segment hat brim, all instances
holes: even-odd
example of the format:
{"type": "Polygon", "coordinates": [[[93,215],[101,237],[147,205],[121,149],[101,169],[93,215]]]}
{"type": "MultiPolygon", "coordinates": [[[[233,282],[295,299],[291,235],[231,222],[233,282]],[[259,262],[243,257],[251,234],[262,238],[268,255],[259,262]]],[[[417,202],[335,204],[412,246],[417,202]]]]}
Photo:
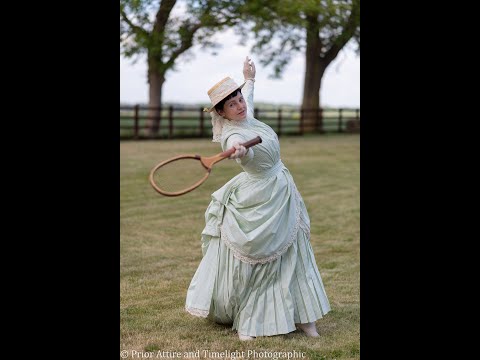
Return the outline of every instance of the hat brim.
{"type": "MultiPolygon", "coordinates": [[[[215,106],[223,100],[223,99],[219,101],[214,104],[209,108],[204,108],[204,112],[212,112],[215,108],[215,106]]],[[[230,94],[238,90],[239,89],[243,88],[246,83],[246,81],[243,83],[237,88],[233,90],[232,91],[230,94]]]]}

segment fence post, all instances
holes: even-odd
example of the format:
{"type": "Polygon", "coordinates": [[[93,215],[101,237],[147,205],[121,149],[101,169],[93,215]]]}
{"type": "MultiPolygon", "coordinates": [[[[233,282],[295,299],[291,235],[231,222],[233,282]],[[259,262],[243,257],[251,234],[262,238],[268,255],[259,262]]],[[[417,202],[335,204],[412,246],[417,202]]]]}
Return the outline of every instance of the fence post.
{"type": "Polygon", "coordinates": [[[304,133],[304,111],[302,107],[300,110],[300,135],[303,135],[304,133]]]}
{"type": "Polygon", "coordinates": [[[280,107],[278,110],[278,134],[276,135],[280,136],[281,134],[282,117],[282,111],[280,107]]]}
{"type": "Polygon", "coordinates": [[[134,108],[134,139],[138,139],[139,121],[139,106],[137,103],[134,108]]]}
{"type": "Polygon", "coordinates": [[[325,133],[324,129],[323,128],[323,109],[320,107],[316,109],[316,121],[317,119],[316,130],[320,133],[325,133]]]}
{"type": "Polygon", "coordinates": [[[169,107],[169,133],[168,137],[171,138],[173,137],[173,107],[171,104],[169,107]]]}
{"type": "Polygon", "coordinates": [[[341,133],[342,131],[342,113],[343,109],[341,107],[339,110],[339,115],[338,132],[341,133]]]}
{"type": "Polygon", "coordinates": [[[204,135],[204,112],[202,107],[200,107],[200,137],[203,137],[204,135]]]}

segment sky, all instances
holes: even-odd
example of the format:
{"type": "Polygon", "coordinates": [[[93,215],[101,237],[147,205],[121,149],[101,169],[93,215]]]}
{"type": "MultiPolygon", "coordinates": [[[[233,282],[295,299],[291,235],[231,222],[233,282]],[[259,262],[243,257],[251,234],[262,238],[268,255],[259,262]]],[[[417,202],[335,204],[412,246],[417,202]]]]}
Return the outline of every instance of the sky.
{"type": "MultiPolygon", "coordinates": [[[[187,104],[209,103],[207,90],[224,77],[229,76],[239,83],[243,82],[243,62],[248,55],[255,63],[256,69],[255,96],[255,102],[265,102],[275,104],[285,104],[300,105],[302,100],[305,65],[304,53],[297,53],[284,70],[281,79],[271,79],[267,76],[273,73],[272,67],[263,67],[254,54],[250,53],[251,41],[245,45],[239,45],[239,38],[234,34],[232,28],[216,34],[216,39],[224,45],[218,51],[216,56],[211,54],[212,50],[201,50],[199,46],[195,46],[190,49],[186,61],[180,55],[175,71],[167,71],[166,80],[163,86],[162,101],[187,104]]],[[[321,107],[336,107],[355,108],[360,107],[360,57],[355,54],[352,44],[347,44],[337,57],[328,67],[323,77],[320,92],[321,107]]],[[[147,68],[145,57],[141,57],[134,65],[132,59],[126,59],[120,55],[120,102],[124,104],[146,104],[148,100],[147,68]]]]}

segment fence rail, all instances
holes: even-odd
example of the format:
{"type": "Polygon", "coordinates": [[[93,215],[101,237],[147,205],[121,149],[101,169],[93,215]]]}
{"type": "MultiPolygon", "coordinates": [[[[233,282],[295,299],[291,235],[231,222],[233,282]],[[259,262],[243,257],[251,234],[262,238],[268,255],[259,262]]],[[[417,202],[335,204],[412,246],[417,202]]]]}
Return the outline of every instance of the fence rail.
{"type": "MultiPolygon", "coordinates": [[[[199,137],[212,137],[210,117],[208,113],[203,112],[203,107],[189,106],[176,106],[150,107],[136,105],[132,106],[120,106],[120,139],[172,138],[199,137]],[[149,120],[157,120],[159,130],[152,136],[150,132],[149,120]],[[149,110],[156,110],[159,115],[154,117],[148,115],[149,110]]],[[[271,109],[254,108],[255,117],[273,128],[279,136],[286,135],[302,135],[307,132],[327,133],[360,132],[360,108],[341,108],[337,109],[321,108],[315,109],[283,108],[271,109]]]]}

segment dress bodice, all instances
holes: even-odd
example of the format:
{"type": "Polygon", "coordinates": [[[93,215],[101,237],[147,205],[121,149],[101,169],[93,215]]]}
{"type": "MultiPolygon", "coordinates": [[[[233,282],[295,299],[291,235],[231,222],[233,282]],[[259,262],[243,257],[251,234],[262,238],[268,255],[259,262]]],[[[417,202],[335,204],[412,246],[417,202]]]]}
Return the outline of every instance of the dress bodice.
{"type": "Polygon", "coordinates": [[[258,174],[267,171],[276,165],[280,160],[280,145],[276,133],[267,125],[252,117],[247,117],[247,119],[242,121],[236,122],[231,121],[224,125],[224,130],[222,136],[222,146],[225,151],[228,147],[228,139],[232,136],[240,137],[245,142],[259,136],[262,138],[262,142],[252,147],[253,153],[253,157],[240,162],[240,164],[244,171],[250,174],[258,174]]]}

